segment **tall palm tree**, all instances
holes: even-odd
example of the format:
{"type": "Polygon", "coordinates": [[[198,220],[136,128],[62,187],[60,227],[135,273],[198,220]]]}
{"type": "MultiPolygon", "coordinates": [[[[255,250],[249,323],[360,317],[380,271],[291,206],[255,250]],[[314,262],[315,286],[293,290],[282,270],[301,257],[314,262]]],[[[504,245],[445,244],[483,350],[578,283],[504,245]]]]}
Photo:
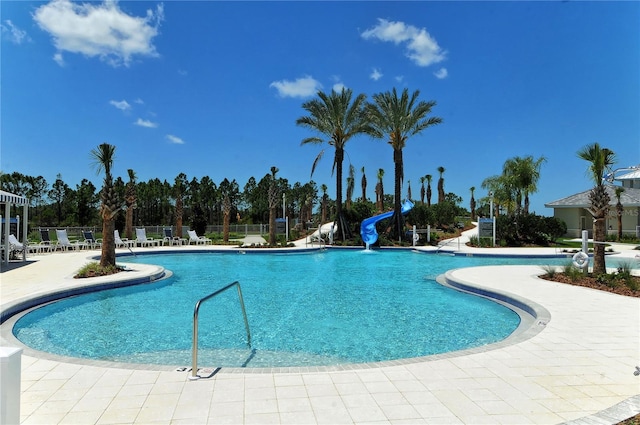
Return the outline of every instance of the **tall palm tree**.
{"type": "Polygon", "coordinates": [[[421,204],[425,205],[424,204],[425,198],[425,188],[424,183],[427,177],[423,176],[421,178],[420,176],[421,187],[420,194],[421,204]]]}
{"type": "Polygon", "coordinates": [[[617,225],[617,239],[619,243],[622,238],[622,219],[624,211],[624,208],[621,202],[621,194],[625,191],[624,187],[619,186],[615,188],[615,194],[617,201],[616,205],[617,225]]]}
{"type": "Polygon", "coordinates": [[[136,187],[136,175],[133,169],[128,169],[129,182],[126,184],[125,199],[126,212],[125,223],[125,237],[133,241],[133,211],[136,207],[137,194],[136,187]]]}
{"type": "Polygon", "coordinates": [[[516,156],[505,161],[503,168],[503,175],[508,187],[514,198],[515,206],[515,214],[519,216],[522,212],[529,214],[529,194],[537,191],[537,186],[540,176],[540,169],[542,164],[547,160],[544,156],[534,160],[532,156],[520,157],[516,156]]]}
{"type": "Polygon", "coordinates": [[[474,193],[476,188],[473,186],[469,189],[471,193],[470,203],[471,217],[471,221],[475,221],[476,217],[476,202],[474,197],[474,193]]]}
{"type": "Polygon", "coordinates": [[[410,180],[407,180],[407,199],[410,200],[412,199],[412,193],[411,189],[410,180]]]}
{"type": "Polygon", "coordinates": [[[328,188],[326,184],[322,184],[321,186],[321,190],[323,193],[322,197],[321,210],[321,225],[325,223],[326,222],[327,212],[327,205],[328,197],[327,192],[328,188]]]}
{"type": "Polygon", "coordinates": [[[384,189],[383,185],[384,169],[379,168],[377,173],[376,196],[376,205],[379,213],[384,210],[384,189]]]}
{"type": "Polygon", "coordinates": [[[276,245],[276,210],[280,200],[279,191],[276,182],[276,174],[279,170],[277,167],[273,166],[271,168],[271,179],[268,194],[269,216],[269,245],[274,246],[276,245]]]}
{"type": "MultiPolygon", "coordinates": [[[[314,143],[321,144],[326,141],[335,151],[333,165],[336,175],[336,217],[337,231],[344,241],[347,237],[348,229],[342,210],[342,167],[346,143],[352,138],[360,134],[373,134],[373,130],[368,120],[364,110],[366,95],[361,94],[352,99],[352,90],[343,88],[339,93],[334,90],[328,95],[321,91],[317,93],[318,98],[306,102],[301,106],[310,114],[296,119],[296,124],[314,130],[327,137],[328,141],[318,136],[303,139],[302,144],[314,143]]],[[[312,176],[318,161],[322,158],[323,150],[316,158],[312,167],[312,176]]]]}
{"type": "Polygon", "coordinates": [[[594,261],[593,272],[595,276],[606,273],[605,254],[605,248],[604,244],[606,231],[606,219],[609,209],[610,197],[603,182],[605,173],[615,162],[615,153],[609,149],[601,147],[597,142],[584,147],[577,152],[578,157],[588,162],[588,174],[594,182],[595,186],[589,194],[590,207],[587,210],[592,216],[594,220],[594,261]]]}
{"type": "Polygon", "coordinates": [[[365,172],[365,168],[364,165],[361,169],[362,175],[361,181],[362,195],[362,202],[366,202],[367,198],[366,196],[367,180],[365,172]]]}
{"type": "Polygon", "coordinates": [[[182,238],[182,230],[184,210],[184,198],[186,190],[187,190],[188,182],[187,176],[183,173],[180,173],[175,179],[173,189],[173,195],[176,201],[175,208],[175,216],[176,236],[182,238]]]}
{"type": "Polygon", "coordinates": [[[351,206],[353,194],[355,187],[355,169],[353,165],[350,165],[349,169],[349,173],[347,178],[346,201],[346,208],[351,210],[351,206]]]}
{"type": "Polygon", "coordinates": [[[114,160],[116,147],[107,143],[103,143],[91,151],[91,157],[95,160],[93,164],[98,174],[104,170],[105,175],[101,192],[101,203],[100,214],[103,221],[102,235],[103,241],[101,248],[100,267],[115,266],[116,262],[115,251],[115,217],[121,208],[122,204],[114,188],[112,172],[111,173],[114,160]]]}
{"type": "Polygon", "coordinates": [[[431,206],[432,191],[431,187],[432,175],[428,174],[424,176],[427,182],[426,196],[427,200],[427,206],[431,206]]]}
{"type": "Polygon", "coordinates": [[[230,224],[230,215],[232,207],[230,199],[229,194],[225,194],[222,205],[223,217],[223,242],[229,242],[230,224]]]}
{"type": "Polygon", "coordinates": [[[374,103],[367,104],[367,110],[375,131],[374,136],[380,137],[388,136],[388,143],[393,147],[394,173],[394,193],[395,197],[394,201],[393,228],[395,237],[400,240],[403,234],[403,224],[404,220],[401,211],[401,187],[404,176],[403,165],[403,150],[409,137],[419,134],[427,128],[442,123],[441,117],[430,117],[431,110],[435,105],[436,101],[417,101],[420,93],[418,89],[410,95],[406,87],[399,97],[395,88],[390,92],[380,93],[373,95],[374,103]]]}
{"type": "Polygon", "coordinates": [[[441,203],[445,201],[444,183],[443,173],[445,172],[445,168],[441,166],[436,169],[439,173],[439,179],[437,184],[438,198],[438,203],[441,203]]]}

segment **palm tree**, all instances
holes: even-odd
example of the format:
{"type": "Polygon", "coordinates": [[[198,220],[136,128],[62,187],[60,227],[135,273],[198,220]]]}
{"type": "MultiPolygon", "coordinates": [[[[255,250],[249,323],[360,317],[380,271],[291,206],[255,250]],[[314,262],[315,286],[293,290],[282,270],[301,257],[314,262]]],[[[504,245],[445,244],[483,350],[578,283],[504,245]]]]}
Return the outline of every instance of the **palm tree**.
{"type": "Polygon", "coordinates": [[[273,166],[271,168],[271,179],[268,194],[269,216],[269,245],[274,246],[276,245],[276,209],[278,205],[279,201],[279,191],[276,184],[276,173],[279,171],[277,167],[273,166]]]}
{"type": "Polygon", "coordinates": [[[431,206],[432,189],[431,188],[432,175],[428,174],[424,176],[427,181],[427,185],[426,194],[427,202],[427,206],[431,206]]]}
{"type": "Polygon", "coordinates": [[[377,175],[376,194],[376,203],[378,212],[382,212],[384,209],[384,192],[383,183],[384,169],[380,168],[379,167],[377,175]]]}
{"type": "Polygon", "coordinates": [[[367,199],[366,196],[367,180],[365,172],[365,168],[364,165],[361,169],[362,175],[361,181],[362,195],[362,202],[366,202],[367,199]]]}
{"type": "Polygon", "coordinates": [[[615,195],[617,199],[616,207],[617,217],[617,239],[619,243],[622,238],[622,219],[624,211],[624,208],[621,202],[621,196],[625,189],[619,186],[615,188],[615,195]]]}
{"type": "Polygon", "coordinates": [[[403,165],[403,150],[409,137],[420,133],[427,128],[442,123],[441,117],[429,117],[431,110],[435,105],[436,101],[417,101],[420,93],[418,89],[410,96],[407,88],[405,88],[399,98],[395,88],[390,92],[379,93],[372,96],[375,103],[367,104],[367,110],[375,131],[374,136],[380,137],[388,136],[388,143],[393,147],[394,173],[394,193],[395,197],[394,201],[393,228],[395,236],[400,240],[403,234],[403,224],[404,220],[401,211],[401,187],[404,176],[403,165]]]}
{"type": "Polygon", "coordinates": [[[444,183],[443,173],[445,172],[445,168],[441,166],[436,169],[439,173],[439,178],[437,186],[438,196],[438,203],[441,203],[445,201],[444,183]]]}
{"type": "Polygon", "coordinates": [[[476,206],[476,202],[474,196],[475,187],[473,186],[469,189],[471,193],[470,203],[471,217],[472,222],[473,221],[475,221],[476,215],[476,210],[475,212],[476,206]]]}
{"type": "Polygon", "coordinates": [[[410,200],[412,199],[412,193],[410,184],[410,180],[407,180],[407,199],[410,200]]]}
{"type": "Polygon", "coordinates": [[[546,161],[546,157],[541,157],[536,160],[531,156],[523,157],[516,157],[506,160],[503,166],[503,175],[510,191],[515,201],[515,214],[519,216],[522,212],[529,214],[529,194],[537,191],[537,186],[540,176],[540,169],[542,164],[546,161]]]}
{"type": "Polygon", "coordinates": [[[129,180],[126,186],[125,197],[126,214],[125,221],[125,237],[131,240],[133,239],[133,211],[136,207],[137,194],[136,189],[136,175],[133,169],[127,169],[129,180]]]}
{"type": "Polygon", "coordinates": [[[230,201],[229,194],[225,194],[222,205],[223,217],[223,242],[229,242],[230,224],[230,215],[232,206],[230,201]]]}
{"type": "Polygon", "coordinates": [[[423,176],[421,178],[420,176],[421,187],[420,194],[421,204],[425,205],[424,204],[425,196],[425,188],[424,183],[427,177],[423,176]]]}
{"type": "Polygon", "coordinates": [[[351,210],[351,206],[353,194],[355,187],[355,169],[353,165],[350,165],[349,169],[349,173],[347,178],[346,201],[346,208],[351,210]]]}
{"type": "Polygon", "coordinates": [[[122,205],[114,188],[113,177],[111,173],[115,154],[116,146],[104,142],[90,152],[94,162],[93,164],[98,174],[104,169],[105,174],[101,196],[101,203],[100,214],[103,221],[102,235],[103,241],[101,248],[100,266],[105,267],[116,266],[115,247],[115,239],[114,235],[115,227],[115,217],[119,211],[122,205]]]}
{"type": "Polygon", "coordinates": [[[595,186],[591,191],[589,195],[590,206],[587,210],[592,216],[594,220],[594,258],[593,275],[606,274],[605,254],[605,248],[604,244],[606,231],[606,219],[609,209],[610,197],[603,182],[605,171],[615,163],[615,156],[614,151],[601,147],[597,142],[583,147],[577,154],[579,158],[589,162],[588,171],[588,175],[593,179],[595,186]]]}
{"type": "Polygon", "coordinates": [[[175,179],[173,190],[173,195],[176,201],[175,208],[175,216],[176,236],[182,238],[182,230],[184,210],[184,198],[186,190],[188,185],[188,181],[187,177],[184,173],[180,173],[175,179]]]}
{"type": "Polygon", "coordinates": [[[326,184],[322,184],[321,186],[321,190],[323,193],[322,197],[321,218],[321,225],[325,223],[326,222],[327,212],[327,205],[328,197],[327,192],[328,188],[326,184]]]}
{"type": "MultiPolygon", "coordinates": [[[[328,138],[327,143],[335,149],[333,168],[336,172],[336,217],[337,231],[344,241],[347,237],[348,229],[342,210],[342,168],[345,145],[351,138],[360,134],[374,134],[364,109],[366,98],[365,94],[359,94],[352,102],[352,90],[343,88],[339,94],[334,90],[328,95],[321,91],[317,93],[318,98],[306,102],[301,106],[310,114],[296,119],[296,124],[316,131],[328,138]]],[[[313,143],[321,144],[326,141],[317,136],[304,139],[301,144],[313,143]]],[[[316,158],[312,167],[312,176],[318,161],[322,158],[323,150],[316,158]]]]}

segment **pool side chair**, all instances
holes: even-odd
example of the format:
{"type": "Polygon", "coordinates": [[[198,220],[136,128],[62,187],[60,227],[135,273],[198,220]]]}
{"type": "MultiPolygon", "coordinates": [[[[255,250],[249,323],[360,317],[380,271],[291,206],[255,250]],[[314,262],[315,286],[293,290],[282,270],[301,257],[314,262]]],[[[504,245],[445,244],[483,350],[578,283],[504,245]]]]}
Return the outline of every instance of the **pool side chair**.
{"type": "Polygon", "coordinates": [[[102,239],[96,239],[93,234],[93,231],[82,231],[84,239],[84,243],[86,244],[88,248],[92,249],[96,249],[101,248],[102,243],[102,239]]]}
{"type": "Polygon", "coordinates": [[[58,244],[62,249],[64,251],[71,249],[76,250],[82,249],[88,246],[83,242],[77,241],[71,242],[68,237],[66,229],[56,229],[56,233],[58,244]]]}
{"type": "Polygon", "coordinates": [[[167,244],[171,246],[176,245],[185,245],[187,244],[187,240],[183,238],[181,238],[177,236],[173,236],[172,228],[164,228],[163,230],[164,234],[164,238],[163,241],[168,243],[167,244]]]}
{"type": "Polygon", "coordinates": [[[135,245],[135,241],[127,239],[127,238],[122,239],[119,234],[119,230],[114,230],[114,236],[115,246],[118,248],[129,248],[135,245]]]}
{"type": "Polygon", "coordinates": [[[41,240],[38,245],[39,251],[42,252],[51,252],[56,251],[57,247],[57,242],[51,241],[49,233],[49,229],[39,229],[41,240]]]}
{"type": "Polygon", "coordinates": [[[22,254],[25,250],[24,244],[18,241],[18,240],[14,234],[10,234],[8,239],[9,243],[9,258],[16,256],[18,254],[22,254]]]}
{"type": "Polygon", "coordinates": [[[159,246],[161,241],[160,240],[156,240],[152,238],[147,238],[146,233],[146,229],[144,228],[136,228],[136,241],[135,239],[136,244],[140,244],[141,247],[148,246],[159,246]]]}
{"type": "Polygon", "coordinates": [[[200,244],[210,244],[212,243],[211,239],[208,238],[204,236],[198,236],[195,230],[188,230],[189,240],[189,244],[193,243],[197,245],[200,244]]]}

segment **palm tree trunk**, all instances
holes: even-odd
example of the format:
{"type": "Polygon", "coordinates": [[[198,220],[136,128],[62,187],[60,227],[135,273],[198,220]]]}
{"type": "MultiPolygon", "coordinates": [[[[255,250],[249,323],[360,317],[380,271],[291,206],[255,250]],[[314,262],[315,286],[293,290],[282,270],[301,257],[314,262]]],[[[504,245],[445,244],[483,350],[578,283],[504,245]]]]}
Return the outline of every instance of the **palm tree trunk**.
{"type": "Polygon", "coordinates": [[[602,216],[594,219],[594,254],[593,261],[594,259],[593,274],[596,276],[606,273],[605,254],[605,245],[601,242],[605,242],[606,225],[604,216],[602,216]]]}
{"type": "Polygon", "coordinates": [[[103,218],[103,228],[102,233],[103,241],[101,247],[100,267],[105,267],[116,264],[115,247],[115,238],[114,234],[115,228],[115,219],[103,218]]]}
{"type": "Polygon", "coordinates": [[[336,218],[335,222],[337,227],[336,231],[344,242],[347,238],[348,229],[346,225],[346,221],[343,215],[342,208],[342,168],[344,156],[344,152],[343,149],[336,148],[335,156],[336,162],[336,218]]]}
{"type": "Polygon", "coordinates": [[[401,149],[394,149],[394,192],[394,210],[393,219],[394,233],[393,237],[398,239],[400,243],[402,240],[402,233],[404,221],[401,211],[401,184],[403,177],[403,158],[401,149]]]}

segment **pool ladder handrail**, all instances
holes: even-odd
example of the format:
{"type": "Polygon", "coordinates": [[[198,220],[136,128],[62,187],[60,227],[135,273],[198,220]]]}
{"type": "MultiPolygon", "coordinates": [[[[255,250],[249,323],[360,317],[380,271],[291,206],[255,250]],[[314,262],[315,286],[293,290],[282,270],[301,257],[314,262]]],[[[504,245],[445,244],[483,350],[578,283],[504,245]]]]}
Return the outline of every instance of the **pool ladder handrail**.
{"type": "Polygon", "coordinates": [[[195,304],[194,310],[193,333],[192,358],[192,372],[189,378],[191,380],[196,380],[200,378],[197,374],[197,363],[198,341],[198,320],[199,310],[202,303],[218,295],[234,286],[237,286],[238,295],[243,316],[247,335],[247,342],[250,347],[251,345],[251,337],[250,330],[240,285],[239,281],[235,281],[201,299],[195,304]]]}

